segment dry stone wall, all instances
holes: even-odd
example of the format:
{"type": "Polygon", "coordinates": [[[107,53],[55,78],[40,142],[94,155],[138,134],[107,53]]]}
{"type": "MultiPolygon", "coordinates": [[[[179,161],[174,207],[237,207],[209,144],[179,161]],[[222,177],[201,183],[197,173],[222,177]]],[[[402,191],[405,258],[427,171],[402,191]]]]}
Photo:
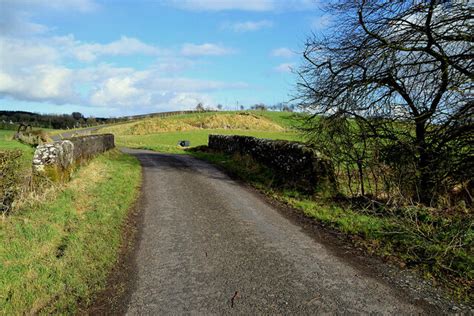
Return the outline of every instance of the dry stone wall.
{"type": "Polygon", "coordinates": [[[44,172],[47,166],[56,166],[62,169],[68,169],[72,165],[74,161],[73,156],[74,146],[72,142],[68,140],[63,140],[65,141],[60,141],[49,144],[45,144],[37,146],[33,159],[33,167],[34,171],[39,172],[44,172]]]}
{"type": "Polygon", "coordinates": [[[224,152],[230,154],[238,153],[242,155],[249,155],[258,162],[273,170],[275,175],[275,180],[286,186],[294,186],[307,191],[311,192],[318,188],[325,189],[333,189],[335,184],[333,168],[331,162],[323,157],[315,150],[302,143],[277,140],[263,139],[248,136],[228,135],[209,135],[208,147],[211,149],[224,152]]]}
{"type": "Polygon", "coordinates": [[[35,173],[44,174],[55,180],[62,179],[68,176],[73,165],[91,158],[96,155],[104,152],[115,147],[113,134],[103,134],[101,135],[95,135],[75,137],[65,140],[57,141],[50,144],[45,144],[37,146],[33,159],[33,169],[35,173]]]}
{"type": "Polygon", "coordinates": [[[73,143],[74,147],[73,157],[75,161],[85,160],[89,159],[98,154],[102,153],[115,147],[114,138],[114,134],[101,134],[99,135],[93,135],[73,137],[67,140],[73,143]]]}

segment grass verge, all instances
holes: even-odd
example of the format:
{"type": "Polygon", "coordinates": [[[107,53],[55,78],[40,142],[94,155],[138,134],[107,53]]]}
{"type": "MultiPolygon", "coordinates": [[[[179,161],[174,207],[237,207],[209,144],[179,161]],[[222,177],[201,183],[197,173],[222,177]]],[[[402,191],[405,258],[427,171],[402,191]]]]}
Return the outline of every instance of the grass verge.
{"type": "Polygon", "coordinates": [[[60,190],[50,191],[47,198],[27,203],[17,212],[0,222],[0,305],[4,314],[66,313],[70,314],[75,312],[79,303],[86,304],[91,300],[94,294],[104,286],[108,273],[116,261],[121,241],[121,230],[128,211],[138,195],[141,174],[139,162],[134,158],[114,150],[98,157],[80,169],[73,175],[73,179],[60,190]]]}
{"type": "Polygon", "coordinates": [[[405,267],[415,268],[434,284],[440,284],[447,289],[452,298],[471,303],[474,299],[474,214],[445,214],[436,210],[415,206],[394,210],[376,211],[370,208],[364,208],[350,203],[316,195],[306,195],[294,190],[283,189],[275,187],[271,170],[260,165],[247,156],[236,155],[232,156],[219,153],[196,151],[189,151],[194,156],[222,167],[233,175],[247,182],[270,197],[302,212],[307,216],[326,226],[343,233],[357,246],[405,267]]]}

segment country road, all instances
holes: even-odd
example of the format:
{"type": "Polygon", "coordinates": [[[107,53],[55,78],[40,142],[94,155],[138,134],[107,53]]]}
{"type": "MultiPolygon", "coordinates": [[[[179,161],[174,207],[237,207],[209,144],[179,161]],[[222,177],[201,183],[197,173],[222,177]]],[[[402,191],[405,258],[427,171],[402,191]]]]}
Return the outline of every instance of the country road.
{"type": "Polygon", "coordinates": [[[443,311],[421,299],[414,299],[413,295],[385,281],[366,263],[363,269],[364,262],[355,264],[343,251],[335,251],[325,244],[325,233],[316,238],[304,230],[301,226],[284,216],[258,194],[235,181],[207,163],[186,155],[163,154],[141,150],[123,149],[139,158],[143,168],[144,180],[142,190],[143,225],[134,260],[136,274],[131,275],[133,287],[126,308],[128,315],[148,314],[152,315],[193,313],[202,314],[276,314],[366,313],[387,314],[430,314],[443,311]]]}

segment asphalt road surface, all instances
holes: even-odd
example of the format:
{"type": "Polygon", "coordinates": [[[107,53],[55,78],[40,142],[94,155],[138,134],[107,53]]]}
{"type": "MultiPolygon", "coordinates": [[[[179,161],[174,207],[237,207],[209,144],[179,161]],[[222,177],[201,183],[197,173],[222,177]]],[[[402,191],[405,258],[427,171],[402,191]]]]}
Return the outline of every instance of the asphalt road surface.
{"type": "Polygon", "coordinates": [[[433,314],[438,310],[423,300],[416,300],[399,288],[370,273],[370,267],[361,271],[350,259],[337,254],[327,246],[303,230],[301,226],[285,216],[256,193],[230,178],[209,164],[188,156],[156,153],[148,151],[126,149],[142,162],[144,178],[141,206],[143,210],[143,225],[135,258],[136,274],[130,276],[134,283],[127,309],[128,315],[201,314],[319,314],[433,314]]]}

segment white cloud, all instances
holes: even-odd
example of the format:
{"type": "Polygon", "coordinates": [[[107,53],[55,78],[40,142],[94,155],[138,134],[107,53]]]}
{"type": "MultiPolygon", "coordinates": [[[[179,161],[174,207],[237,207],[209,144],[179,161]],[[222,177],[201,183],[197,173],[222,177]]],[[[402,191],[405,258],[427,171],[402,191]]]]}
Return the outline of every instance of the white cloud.
{"type": "Polygon", "coordinates": [[[0,37],[0,71],[15,70],[20,70],[24,68],[28,68],[40,64],[50,64],[55,62],[60,58],[60,53],[52,47],[41,41],[33,40],[28,40],[0,37]]]}
{"type": "Polygon", "coordinates": [[[92,56],[98,56],[102,54],[118,54],[119,43],[129,43],[128,53],[140,52],[157,53],[153,47],[143,46],[140,41],[119,40],[110,44],[99,44],[95,43],[84,45],[70,37],[33,39],[29,40],[0,37],[0,45],[6,49],[0,50],[0,97],[9,97],[22,101],[48,102],[54,104],[73,104],[85,106],[110,107],[121,110],[139,107],[143,110],[154,110],[158,106],[164,107],[189,105],[197,100],[211,102],[208,93],[225,90],[249,88],[247,84],[240,82],[231,83],[218,81],[194,79],[183,77],[167,77],[167,73],[162,69],[174,64],[186,63],[187,59],[168,57],[163,58],[163,63],[159,62],[152,64],[147,70],[139,70],[129,67],[117,67],[112,65],[101,63],[79,68],[69,68],[64,64],[78,51],[91,51],[92,56]]]}
{"type": "Polygon", "coordinates": [[[76,39],[73,35],[61,36],[51,36],[52,29],[32,21],[38,12],[53,10],[73,10],[79,12],[89,12],[97,9],[98,5],[93,0],[50,0],[46,1],[24,0],[0,0],[0,49],[0,98],[9,98],[22,102],[42,102],[50,104],[74,106],[87,106],[113,110],[117,113],[133,112],[138,110],[143,112],[161,110],[192,108],[200,101],[208,105],[213,105],[213,100],[210,94],[217,91],[248,88],[247,84],[240,82],[227,82],[186,78],[185,76],[177,77],[178,72],[193,66],[199,61],[191,57],[205,55],[216,56],[234,53],[232,49],[216,44],[209,43],[183,45],[181,54],[144,42],[137,38],[123,36],[114,41],[106,43],[84,42],[76,39]],[[131,67],[118,67],[104,62],[110,56],[126,56],[144,55],[153,57],[157,60],[144,70],[138,70],[131,67]]]}
{"type": "Polygon", "coordinates": [[[44,33],[50,29],[47,26],[33,22],[32,19],[41,12],[60,11],[67,11],[67,10],[84,13],[96,10],[99,6],[92,0],[7,0],[0,0],[0,34],[5,35],[23,36],[44,33]]]}
{"type": "Polygon", "coordinates": [[[106,44],[100,44],[96,43],[90,44],[84,44],[74,41],[71,46],[71,52],[78,60],[88,62],[92,61],[101,56],[121,56],[141,54],[142,55],[157,56],[166,52],[158,48],[158,47],[144,43],[137,39],[123,36],[119,40],[106,44]]]}
{"type": "Polygon", "coordinates": [[[230,83],[223,82],[219,81],[207,80],[201,80],[186,78],[170,78],[156,77],[153,71],[144,73],[145,77],[141,84],[149,89],[158,88],[180,92],[193,91],[206,91],[206,92],[222,90],[227,89],[243,89],[248,88],[247,84],[242,82],[230,83]]]}
{"type": "Polygon", "coordinates": [[[293,63],[283,63],[281,64],[280,64],[274,68],[274,71],[281,73],[291,73],[295,66],[295,64],[293,63]]]}
{"type": "Polygon", "coordinates": [[[181,50],[181,54],[185,56],[220,56],[234,53],[234,50],[217,44],[208,43],[200,44],[194,44],[188,43],[183,45],[181,50]]]}
{"type": "Polygon", "coordinates": [[[272,22],[268,20],[262,20],[260,21],[250,21],[238,22],[230,24],[226,24],[225,23],[224,28],[233,30],[235,32],[244,32],[257,31],[264,28],[270,28],[273,26],[273,22],[272,22]]]}
{"type": "Polygon", "coordinates": [[[149,104],[151,100],[151,95],[146,93],[134,86],[136,79],[128,76],[123,77],[115,77],[109,78],[96,87],[90,96],[90,101],[92,105],[103,106],[107,106],[112,104],[116,106],[131,106],[134,104],[149,104]]]}
{"type": "Polygon", "coordinates": [[[286,11],[290,10],[295,11],[295,10],[299,11],[311,9],[314,9],[318,1],[312,0],[168,0],[164,2],[169,5],[180,9],[198,11],[219,11],[230,10],[253,11],[259,12],[268,11],[286,11]]]}
{"type": "Polygon", "coordinates": [[[332,24],[333,20],[332,21],[332,16],[328,14],[327,14],[320,16],[316,17],[311,20],[311,28],[314,30],[323,30],[327,28],[332,24]]]}
{"type": "Polygon", "coordinates": [[[8,10],[0,14],[0,33],[4,35],[21,36],[32,34],[39,34],[44,33],[49,30],[46,26],[41,24],[35,23],[29,20],[29,15],[25,13],[21,12],[15,13],[9,13],[8,10]]]}
{"type": "Polygon", "coordinates": [[[285,47],[280,47],[282,48],[278,48],[271,51],[271,56],[277,57],[288,58],[294,57],[296,54],[295,52],[290,49],[285,47]]]}
{"type": "Polygon", "coordinates": [[[70,102],[74,103],[79,101],[79,95],[73,88],[73,84],[74,80],[73,71],[64,67],[48,65],[39,65],[34,67],[27,73],[10,73],[0,72],[0,95],[12,97],[19,100],[34,101],[46,101],[58,104],[62,104],[70,102]]]}
{"type": "Polygon", "coordinates": [[[145,43],[137,39],[124,36],[117,40],[112,42],[103,44],[99,43],[85,43],[77,40],[71,35],[66,36],[42,38],[26,38],[0,37],[0,46],[5,49],[0,50],[1,62],[8,65],[10,61],[16,63],[24,64],[27,59],[36,62],[40,59],[44,62],[50,62],[53,60],[72,58],[84,62],[91,62],[96,60],[101,57],[108,56],[144,55],[153,56],[162,56],[169,55],[170,51],[145,43]]]}
{"type": "Polygon", "coordinates": [[[202,103],[206,106],[214,106],[215,102],[212,97],[206,94],[190,93],[176,93],[169,100],[167,103],[174,109],[178,110],[193,109],[198,103],[202,103]]]}
{"type": "Polygon", "coordinates": [[[136,71],[109,78],[99,83],[90,96],[90,101],[92,105],[99,106],[105,106],[116,105],[122,107],[131,107],[139,105],[141,106],[150,107],[160,104],[168,103],[168,105],[181,107],[191,105],[195,106],[199,102],[203,102],[209,104],[210,100],[207,93],[226,89],[235,89],[248,87],[242,83],[227,83],[216,81],[201,80],[186,78],[173,78],[159,77],[160,74],[154,70],[147,71],[136,71]]]}

